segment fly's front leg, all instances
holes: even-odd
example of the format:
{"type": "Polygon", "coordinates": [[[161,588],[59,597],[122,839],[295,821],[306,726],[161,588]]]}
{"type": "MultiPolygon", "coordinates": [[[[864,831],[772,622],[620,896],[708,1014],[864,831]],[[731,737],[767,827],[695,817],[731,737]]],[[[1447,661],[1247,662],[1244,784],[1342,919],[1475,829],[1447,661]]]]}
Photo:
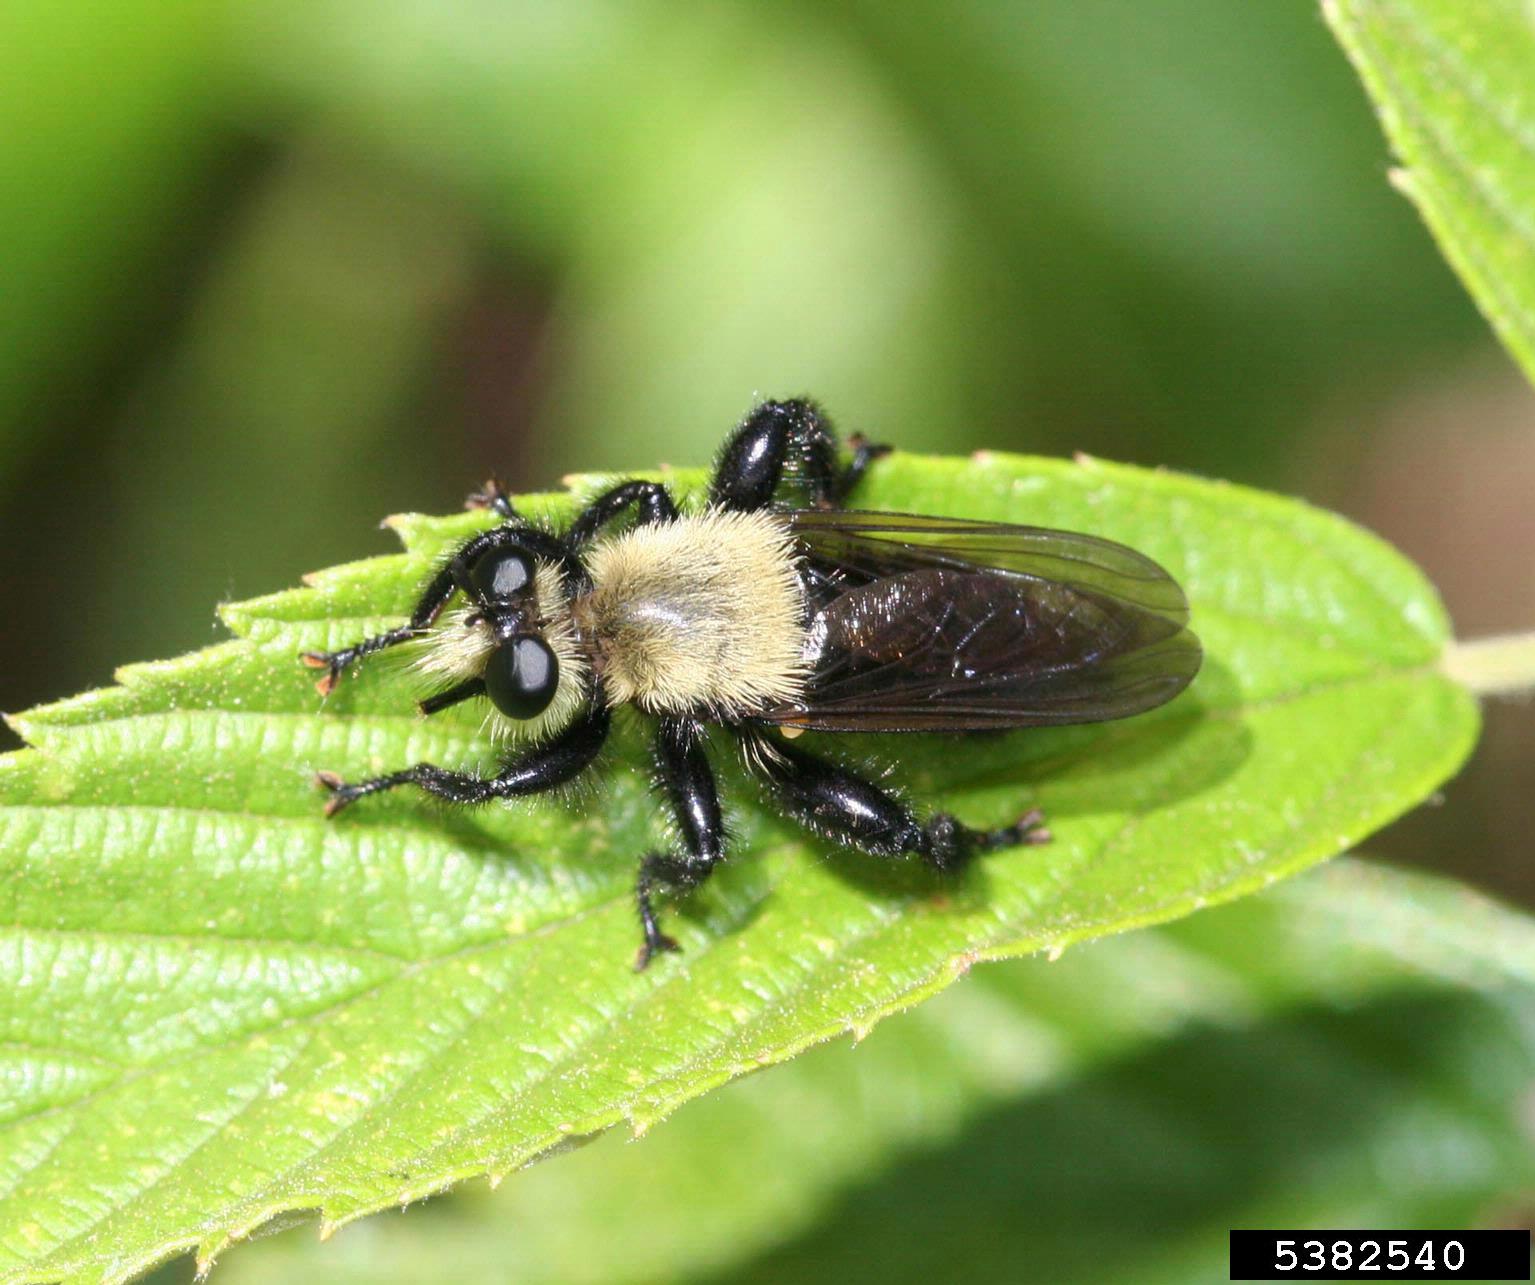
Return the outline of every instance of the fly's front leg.
{"type": "Polygon", "coordinates": [[[710,491],[711,504],[745,512],[769,506],[791,460],[798,463],[814,504],[825,509],[838,506],[875,458],[889,452],[889,447],[867,443],[861,436],[851,439],[852,462],[845,468],[839,466],[835,433],[818,407],[806,399],[765,402],[754,410],[729,438],[721,452],[710,491]]]}
{"type": "Polygon", "coordinates": [[[619,484],[591,501],[572,523],[567,538],[572,545],[579,546],[589,542],[601,528],[631,507],[637,509],[637,522],[642,525],[674,520],[678,513],[669,491],[660,483],[638,480],[619,484]]]}
{"type": "Polygon", "coordinates": [[[857,774],[758,732],[748,732],[748,763],[764,777],[792,815],[811,828],[836,841],[874,856],[891,858],[911,853],[943,873],[960,870],[976,853],[1023,844],[1042,844],[1051,840],[1039,809],[1030,810],[1009,826],[991,830],[970,829],[948,813],[934,813],[923,823],[904,801],[857,774]]]}
{"type": "Polygon", "coordinates": [[[406,625],[372,636],[345,648],[330,652],[313,650],[302,652],[299,659],[308,667],[326,671],[314,684],[322,696],[329,695],[345,670],[351,665],[377,652],[421,636],[436,619],[458,586],[454,565],[450,564],[437,572],[422,593],[406,625]]]}
{"type": "Polygon", "coordinates": [[[324,811],[330,817],[362,798],[411,784],[452,803],[473,804],[540,793],[566,784],[592,765],[610,732],[610,713],[599,693],[595,693],[587,711],[549,741],[522,754],[491,778],[455,771],[424,762],[391,774],[349,784],[333,772],[318,772],[315,779],[330,793],[324,811]]]}
{"type": "Polygon", "coordinates": [[[680,855],[653,853],[644,857],[635,889],[644,938],[635,962],[636,970],[643,970],[657,952],[678,950],[677,942],[660,931],[652,899],[657,892],[683,892],[698,886],[724,857],[726,835],[713,772],[703,747],[701,726],[690,720],[667,718],[660,720],[655,743],[655,759],[658,777],[673,810],[683,851],[680,855]]]}

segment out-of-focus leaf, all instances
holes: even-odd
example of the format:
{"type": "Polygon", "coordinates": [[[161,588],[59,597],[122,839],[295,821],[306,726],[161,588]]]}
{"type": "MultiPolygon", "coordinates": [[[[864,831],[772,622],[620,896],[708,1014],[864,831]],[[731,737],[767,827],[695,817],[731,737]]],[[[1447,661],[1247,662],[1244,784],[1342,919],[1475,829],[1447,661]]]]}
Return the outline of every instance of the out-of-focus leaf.
{"type": "Polygon", "coordinates": [[[90,10],[41,0],[8,0],[0,9],[0,137],[5,140],[5,163],[0,172],[0,404],[0,479],[40,422],[36,402],[44,391],[72,402],[79,394],[83,352],[94,357],[98,332],[130,323],[142,310],[126,286],[132,260],[168,234],[195,173],[210,160],[216,106],[223,89],[217,46],[218,7],[193,0],[129,0],[90,10]]]}
{"type": "MultiPolygon", "coordinates": [[[[420,760],[487,765],[493,756],[466,707],[424,724],[412,714],[410,679],[382,664],[354,677],[322,711],[294,661],[296,651],[350,641],[405,610],[434,556],[486,519],[400,520],[409,553],[325,571],[308,588],[227,609],[240,639],[184,659],[123,671],[122,684],[15,720],[34,747],[0,764],[0,995],[11,1090],[0,1131],[0,1265],[20,1277],[122,1275],[182,1247],[209,1254],[284,1210],[320,1209],[333,1223],[430,1193],[471,1174],[497,1172],[624,1120],[642,1128],[709,1088],[934,994],[978,960],[1051,948],[1166,919],[1252,891],[1338,852],[1422,797],[1456,768],[1476,733],[1475,703],[1437,670],[1448,629],[1431,587],[1391,549],[1345,522],[1288,500],[1164,473],[997,456],[964,461],[897,456],[882,462],[858,497],[867,506],[1030,522],[1103,534],[1147,551],[1186,585],[1209,658],[1195,689],[1170,707],[1127,723],[954,743],[883,742],[921,797],[937,796],[973,823],[995,824],[1042,803],[1057,835],[1049,848],[998,855],[947,888],[913,869],[827,854],[729,778],[739,857],[669,921],[687,952],[632,974],[634,860],[660,838],[633,728],[623,735],[603,793],[521,809],[445,812],[400,792],[323,822],[309,780],[315,767],[357,776],[420,760]]],[[[533,498],[528,512],[566,516],[568,497],[533,498]]]]}
{"type": "Polygon", "coordinates": [[[549,326],[545,423],[559,429],[534,435],[526,446],[540,465],[562,472],[602,449],[620,469],[701,458],[756,392],[810,390],[834,405],[861,405],[870,422],[919,426],[926,449],[962,446],[978,417],[976,344],[986,336],[980,275],[955,262],[965,214],[936,162],[923,153],[874,69],[826,23],[777,10],[642,3],[619,8],[590,2],[474,8],[341,2],[289,11],[253,5],[242,16],[241,54],[253,81],[282,100],[314,105],[469,201],[520,263],[559,264],[562,273],[549,326]]]}
{"type": "Polygon", "coordinates": [[[452,497],[454,480],[473,475],[435,429],[428,403],[437,378],[431,372],[446,324],[465,303],[471,254],[464,225],[441,195],[359,163],[342,141],[313,137],[267,170],[223,238],[222,254],[199,281],[194,303],[198,321],[173,358],[120,414],[119,430],[104,461],[117,492],[113,544],[98,554],[103,602],[92,612],[103,634],[76,643],[100,676],[124,655],[159,655],[182,622],[207,618],[210,603],[238,588],[252,592],[287,583],[305,556],[327,560],[357,547],[356,533],[375,523],[380,509],[426,493],[452,497]],[[218,532],[218,540],[189,542],[187,532],[218,532]],[[281,495],[284,519],[274,523],[271,497],[281,495]],[[144,575],[144,567],[175,568],[175,574],[144,575]]]}
{"type": "Polygon", "coordinates": [[[1444,251],[1505,343],[1530,377],[1535,378],[1535,14],[1524,0],[1325,0],[1324,12],[1359,72],[1379,112],[1388,137],[1405,165],[1398,182],[1417,204],[1444,251]]]}
{"type": "Polygon", "coordinates": [[[424,6],[399,0],[333,0],[325,5],[249,5],[235,44],[264,113],[316,112],[422,176],[432,190],[467,194],[513,266],[557,268],[532,452],[548,474],[606,455],[618,468],[698,459],[754,393],[809,392],[914,450],[955,450],[971,445],[1137,457],[1246,478],[1272,477],[1323,407],[1395,386],[1476,342],[1480,322],[1404,207],[1372,176],[1373,123],[1325,29],[1304,6],[1074,0],[905,6],[847,0],[740,8],[657,2],[424,6]]]}
{"type": "Polygon", "coordinates": [[[968,1280],[1224,1281],[1229,1225],[1465,1226],[1494,1215],[1535,1180],[1535,1157],[1522,1104],[1535,1064],[1535,925],[1454,885],[1344,861],[1263,894],[1147,933],[1113,939],[1063,957],[984,968],[930,1003],[882,1027],[860,1046],[832,1045],[691,1105],[636,1145],[612,1136],[558,1163],[511,1176],[496,1192],[477,1187],[409,1217],[378,1217],[322,1244],[310,1227],[229,1255],[218,1270],[230,1285],[310,1279],[377,1284],[444,1280],[650,1281],[719,1273],[722,1279],[829,1280],[865,1275],[916,1281],[960,1273],[968,1280]]]}

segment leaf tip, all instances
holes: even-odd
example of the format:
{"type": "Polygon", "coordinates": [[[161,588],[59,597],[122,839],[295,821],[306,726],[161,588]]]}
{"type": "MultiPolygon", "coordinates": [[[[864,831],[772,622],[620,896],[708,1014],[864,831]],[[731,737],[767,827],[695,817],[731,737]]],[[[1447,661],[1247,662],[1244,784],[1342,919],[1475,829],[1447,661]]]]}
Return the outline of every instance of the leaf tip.
{"type": "Polygon", "coordinates": [[[215,615],[218,622],[236,636],[242,638],[249,636],[254,618],[254,614],[246,609],[246,602],[223,602],[215,605],[215,615]]]}

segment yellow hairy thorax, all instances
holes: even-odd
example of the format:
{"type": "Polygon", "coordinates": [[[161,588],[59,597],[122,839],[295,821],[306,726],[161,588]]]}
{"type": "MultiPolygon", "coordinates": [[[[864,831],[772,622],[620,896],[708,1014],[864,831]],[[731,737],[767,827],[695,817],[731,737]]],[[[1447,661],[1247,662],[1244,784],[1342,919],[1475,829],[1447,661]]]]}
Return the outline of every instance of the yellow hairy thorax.
{"type": "Polygon", "coordinates": [[[798,697],[803,685],[804,605],[789,534],[783,520],[772,514],[713,511],[634,529],[595,545],[585,559],[593,584],[592,592],[572,604],[577,630],[586,641],[611,703],[632,702],[653,713],[687,713],[704,707],[721,716],[743,716],[798,697]]]}

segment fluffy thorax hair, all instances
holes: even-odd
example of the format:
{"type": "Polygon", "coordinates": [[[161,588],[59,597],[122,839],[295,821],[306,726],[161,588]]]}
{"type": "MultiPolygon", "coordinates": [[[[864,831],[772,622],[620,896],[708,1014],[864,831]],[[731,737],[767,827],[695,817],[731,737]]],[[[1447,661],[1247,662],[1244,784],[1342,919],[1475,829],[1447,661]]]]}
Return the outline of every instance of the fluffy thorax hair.
{"type": "Polygon", "coordinates": [[[798,697],[806,675],[803,654],[805,605],[789,530],[774,513],[712,511],[639,527],[594,545],[585,559],[593,584],[592,592],[571,604],[578,633],[592,649],[591,660],[613,704],[630,703],[655,714],[692,714],[703,710],[717,717],[741,717],[798,697]]]}

